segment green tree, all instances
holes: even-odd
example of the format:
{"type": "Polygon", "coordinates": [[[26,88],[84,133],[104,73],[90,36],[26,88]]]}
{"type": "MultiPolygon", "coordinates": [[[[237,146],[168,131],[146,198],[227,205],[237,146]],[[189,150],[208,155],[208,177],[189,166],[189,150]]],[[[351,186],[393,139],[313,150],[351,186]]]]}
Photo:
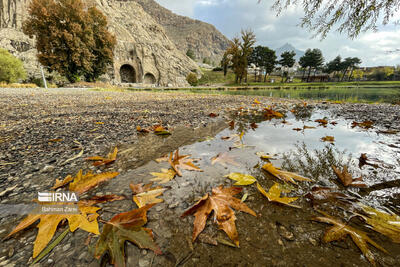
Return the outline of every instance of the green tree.
{"type": "Polygon", "coordinates": [[[231,61],[231,56],[228,51],[225,51],[225,52],[221,60],[221,63],[220,64],[222,68],[224,73],[224,78],[227,74],[229,65],[231,61]]]}
{"type": "Polygon", "coordinates": [[[305,12],[300,25],[307,28],[324,38],[333,27],[337,25],[337,30],[341,33],[346,33],[349,37],[354,38],[364,31],[371,30],[376,30],[378,22],[382,20],[383,24],[387,24],[392,20],[396,19],[395,13],[399,7],[399,0],[350,1],[346,0],[300,0],[296,1],[292,0],[275,0],[273,7],[279,15],[285,9],[294,4],[302,7],[305,12]]]}
{"type": "Polygon", "coordinates": [[[86,80],[93,81],[106,71],[107,66],[112,63],[113,55],[113,49],[116,42],[115,38],[107,29],[107,21],[105,16],[98,10],[94,7],[87,8],[80,0],[32,0],[28,8],[29,17],[23,24],[23,30],[25,34],[36,38],[36,46],[38,59],[41,64],[48,67],[50,71],[56,71],[67,78],[70,82],[74,82],[78,80],[80,76],[85,76],[86,80]]]}
{"type": "Polygon", "coordinates": [[[339,54],[336,58],[326,64],[325,69],[325,71],[329,74],[333,73],[334,75],[333,75],[335,78],[335,73],[336,74],[342,70],[342,60],[340,55],[339,54]]]}
{"type": "Polygon", "coordinates": [[[249,63],[253,63],[254,64],[258,67],[262,68],[265,72],[264,78],[264,82],[266,82],[266,80],[267,74],[271,73],[274,69],[277,62],[276,60],[277,58],[274,50],[271,49],[267,47],[261,46],[256,46],[253,50],[249,58],[249,63]]]}
{"type": "Polygon", "coordinates": [[[304,70],[303,75],[303,79],[305,75],[305,72],[308,68],[307,82],[309,82],[310,74],[311,76],[311,71],[314,70],[314,76],[316,71],[322,67],[324,60],[321,50],[317,49],[307,49],[304,55],[300,58],[299,63],[304,70]]]}
{"type": "Polygon", "coordinates": [[[17,82],[18,80],[25,79],[26,77],[26,72],[21,61],[6,50],[0,48],[0,82],[13,83],[17,82]]]}
{"type": "Polygon", "coordinates": [[[281,59],[279,60],[279,64],[281,65],[283,69],[287,69],[282,71],[282,82],[283,80],[284,75],[286,78],[285,83],[288,79],[289,69],[293,67],[296,61],[294,57],[296,56],[296,53],[293,51],[286,51],[281,54],[281,59]]]}
{"type": "Polygon", "coordinates": [[[189,49],[188,49],[186,53],[187,56],[193,60],[196,60],[196,58],[193,50],[189,49]]]}
{"type": "Polygon", "coordinates": [[[348,81],[350,81],[352,77],[354,69],[362,62],[361,59],[357,58],[358,57],[355,57],[351,58],[349,66],[350,70],[350,75],[349,73],[348,81]]]}

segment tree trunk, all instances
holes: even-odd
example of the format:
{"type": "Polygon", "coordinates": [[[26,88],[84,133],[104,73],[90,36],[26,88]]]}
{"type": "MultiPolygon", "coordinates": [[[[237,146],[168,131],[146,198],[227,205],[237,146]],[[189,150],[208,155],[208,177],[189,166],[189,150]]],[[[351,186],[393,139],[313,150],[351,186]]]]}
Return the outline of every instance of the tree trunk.
{"type": "Polygon", "coordinates": [[[343,73],[342,77],[340,81],[342,82],[343,81],[345,76],[347,72],[347,68],[346,68],[343,73]]]}
{"type": "Polygon", "coordinates": [[[265,72],[264,79],[264,83],[266,83],[267,72],[266,74],[265,72]]]}
{"type": "Polygon", "coordinates": [[[354,68],[352,68],[350,74],[348,78],[349,83],[353,74],[354,68]]]}
{"type": "Polygon", "coordinates": [[[311,67],[309,67],[309,70],[307,78],[307,82],[309,82],[309,80],[311,72],[311,67]]]}

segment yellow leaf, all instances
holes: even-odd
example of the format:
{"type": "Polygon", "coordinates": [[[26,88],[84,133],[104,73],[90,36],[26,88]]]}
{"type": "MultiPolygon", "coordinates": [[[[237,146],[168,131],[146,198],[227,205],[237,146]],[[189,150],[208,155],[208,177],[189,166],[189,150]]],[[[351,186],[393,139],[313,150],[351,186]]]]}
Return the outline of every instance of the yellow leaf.
{"type": "Polygon", "coordinates": [[[325,142],[334,142],[335,141],[333,136],[324,136],[326,137],[322,137],[321,140],[325,142]]]}
{"type": "Polygon", "coordinates": [[[237,182],[233,184],[236,185],[250,185],[257,181],[253,176],[247,174],[237,173],[231,173],[225,176],[232,180],[236,181],[237,182]]]}
{"type": "Polygon", "coordinates": [[[254,100],[254,104],[261,104],[261,102],[257,100],[259,99],[255,98],[254,100]]]}
{"type": "Polygon", "coordinates": [[[268,192],[266,192],[262,186],[258,183],[257,184],[257,188],[264,196],[268,198],[268,200],[272,202],[276,202],[293,207],[297,208],[301,208],[301,207],[296,205],[290,204],[292,202],[298,199],[298,197],[280,197],[281,194],[283,190],[282,189],[280,184],[276,183],[272,186],[268,192]]]}
{"type": "Polygon", "coordinates": [[[286,182],[290,182],[294,184],[296,184],[296,181],[294,180],[303,181],[312,181],[311,179],[301,176],[295,173],[286,171],[280,170],[274,167],[271,163],[268,163],[264,165],[263,164],[262,169],[263,169],[275,177],[282,180],[286,182]]]}
{"type": "Polygon", "coordinates": [[[166,188],[158,187],[151,188],[152,184],[153,183],[151,183],[146,185],[140,184],[130,184],[130,187],[134,195],[133,200],[137,205],[140,208],[150,204],[160,203],[164,201],[163,199],[156,198],[161,195],[162,195],[166,188]]]}
{"type": "Polygon", "coordinates": [[[166,183],[173,179],[175,177],[176,173],[173,169],[161,169],[161,173],[153,172],[149,173],[152,175],[156,177],[156,178],[151,179],[151,181],[156,181],[160,183],[166,183]]]}
{"type": "Polygon", "coordinates": [[[95,122],[95,124],[99,125],[103,125],[105,123],[103,122],[95,122]]]}
{"type": "Polygon", "coordinates": [[[98,156],[89,157],[84,160],[87,160],[94,161],[93,164],[94,166],[107,165],[112,163],[116,161],[118,151],[117,147],[115,147],[113,152],[108,154],[107,158],[102,157],[98,156]]]}
{"type": "Polygon", "coordinates": [[[71,175],[68,175],[65,179],[61,181],[62,180],[56,179],[56,181],[54,185],[51,189],[56,189],[62,187],[70,182],[74,179],[71,175]]]}
{"type": "Polygon", "coordinates": [[[98,184],[111,179],[115,177],[120,173],[116,172],[108,172],[96,174],[94,174],[90,171],[84,175],[83,174],[82,170],[80,170],[74,180],[69,186],[69,190],[72,191],[76,192],[79,194],[81,194],[85,192],[98,185],[98,184]]]}

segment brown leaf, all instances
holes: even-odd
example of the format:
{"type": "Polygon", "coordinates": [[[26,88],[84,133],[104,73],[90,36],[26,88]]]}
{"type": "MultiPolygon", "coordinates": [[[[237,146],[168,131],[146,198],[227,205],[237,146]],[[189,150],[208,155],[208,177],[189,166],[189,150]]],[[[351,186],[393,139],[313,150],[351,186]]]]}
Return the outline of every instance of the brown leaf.
{"type": "Polygon", "coordinates": [[[230,129],[233,130],[235,125],[235,123],[236,122],[232,121],[230,122],[229,123],[230,129]]]}
{"type": "Polygon", "coordinates": [[[107,158],[99,157],[100,156],[89,157],[84,160],[94,161],[93,164],[94,166],[107,165],[112,163],[116,161],[118,150],[116,146],[114,150],[112,153],[109,153],[107,158]]]}
{"type": "Polygon", "coordinates": [[[285,182],[290,182],[294,184],[296,184],[296,181],[294,180],[303,181],[312,181],[311,179],[301,176],[295,173],[281,170],[277,169],[279,168],[274,167],[272,163],[268,163],[264,165],[261,168],[271,174],[273,176],[285,182]]]}
{"type": "Polygon", "coordinates": [[[138,132],[145,133],[149,133],[150,131],[151,130],[144,128],[139,127],[141,126],[137,126],[136,129],[138,132]]]}
{"type": "Polygon", "coordinates": [[[214,217],[220,229],[224,230],[229,237],[235,244],[237,246],[239,246],[239,239],[235,224],[236,217],[232,208],[238,210],[248,213],[256,217],[256,213],[238,199],[233,196],[241,192],[242,189],[237,187],[223,188],[223,185],[213,189],[211,197],[208,193],[192,207],[183,213],[181,217],[193,214],[195,215],[194,226],[192,241],[194,242],[199,234],[203,231],[208,217],[213,210],[214,212],[214,217]]]}
{"type": "Polygon", "coordinates": [[[62,180],[56,179],[56,181],[54,185],[51,189],[57,189],[64,186],[65,185],[71,182],[74,178],[70,175],[68,175],[68,176],[63,179],[65,180],[62,180]]]}
{"type": "Polygon", "coordinates": [[[134,195],[132,200],[136,203],[139,208],[141,208],[149,204],[154,204],[163,202],[165,200],[157,198],[158,196],[162,195],[166,188],[163,188],[159,186],[152,188],[151,189],[152,183],[143,186],[143,184],[136,184],[138,185],[130,184],[130,186],[134,195]]]}
{"type": "Polygon", "coordinates": [[[322,137],[321,140],[325,142],[329,142],[333,143],[335,141],[333,136],[324,136],[326,137],[322,137]]]}
{"type": "Polygon", "coordinates": [[[374,168],[378,168],[379,166],[376,164],[371,163],[367,161],[368,159],[367,155],[366,153],[362,153],[359,159],[359,168],[361,169],[364,165],[368,165],[374,167],[374,168]]]}
{"type": "Polygon", "coordinates": [[[345,239],[349,235],[364,255],[371,263],[375,265],[374,257],[372,253],[368,247],[368,242],[374,246],[384,252],[387,253],[385,249],[368,237],[366,233],[362,231],[345,224],[342,222],[331,217],[326,215],[328,217],[317,217],[312,220],[330,224],[333,224],[333,226],[327,229],[326,233],[324,235],[323,240],[326,244],[332,241],[339,241],[345,239]]]}
{"type": "Polygon", "coordinates": [[[366,120],[362,122],[359,122],[353,121],[351,127],[353,128],[357,126],[365,129],[373,128],[373,122],[371,121],[366,120]]]}
{"type": "Polygon", "coordinates": [[[216,163],[218,163],[226,167],[228,165],[225,163],[228,163],[235,166],[241,166],[226,152],[222,153],[220,153],[216,156],[212,158],[211,159],[211,164],[213,165],[216,163]]]}
{"type": "Polygon", "coordinates": [[[112,194],[111,195],[95,196],[94,196],[88,200],[83,200],[81,201],[87,205],[94,205],[99,203],[114,202],[112,201],[124,200],[125,198],[124,196],[112,194]]]}
{"type": "Polygon", "coordinates": [[[189,159],[190,155],[186,155],[180,156],[179,154],[179,150],[180,149],[176,150],[173,158],[173,154],[171,151],[170,155],[169,160],[168,160],[172,168],[174,169],[178,176],[182,176],[180,169],[203,172],[203,170],[193,164],[193,159],[189,159]]]}
{"type": "Polygon", "coordinates": [[[212,118],[214,118],[218,116],[218,114],[214,113],[210,113],[208,116],[212,118]]]}
{"type": "Polygon", "coordinates": [[[80,170],[77,175],[74,179],[74,181],[69,184],[69,190],[72,191],[76,192],[79,194],[81,194],[89,190],[94,187],[103,182],[111,179],[115,177],[120,174],[117,172],[106,172],[104,173],[94,174],[90,171],[87,173],[83,175],[83,174],[82,170],[80,170]]]}
{"type": "Polygon", "coordinates": [[[341,200],[352,200],[353,198],[342,193],[333,191],[333,189],[328,187],[324,187],[314,186],[309,193],[304,196],[310,199],[314,202],[322,202],[334,200],[338,199],[341,200]]]}
{"type": "Polygon", "coordinates": [[[258,125],[254,122],[250,124],[250,126],[253,130],[259,127],[258,126],[258,125]]]}
{"type": "Polygon", "coordinates": [[[328,123],[329,122],[325,119],[318,119],[314,121],[317,122],[321,125],[326,126],[328,123]]]}
{"type": "Polygon", "coordinates": [[[344,186],[363,187],[367,187],[366,184],[363,183],[362,176],[361,176],[358,178],[353,179],[352,175],[348,172],[348,167],[346,166],[344,166],[342,171],[341,171],[337,168],[334,166],[332,166],[333,170],[337,177],[342,183],[344,186]]]}

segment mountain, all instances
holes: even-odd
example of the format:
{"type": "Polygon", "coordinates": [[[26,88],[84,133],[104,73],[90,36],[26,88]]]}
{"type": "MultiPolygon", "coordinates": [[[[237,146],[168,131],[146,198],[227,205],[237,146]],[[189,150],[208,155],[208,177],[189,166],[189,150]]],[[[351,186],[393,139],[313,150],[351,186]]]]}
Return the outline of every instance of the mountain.
{"type": "Polygon", "coordinates": [[[163,26],[168,36],[175,44],[178,49],[185,54],[189,49],[193,51],[196,57],[197,61],[201,61],[205,58],[208,58],[212,61],[218,64],[222,56],[229,44],[229,40],[212,25],[201,21],[178,15],[163,7],[153,0],[134,0],[142,6],[144,10],[154,18],[159,24],[163,26]]]}
{"type": "Polygon", "coordinates": [[[295,58],[297,62],[299,60],[305,53],[306,52],[296,49],[295,47],[288,43],[286,43],[286,44],[280,47],[275,50],[276,52],[277,58],[280,59],[280,55],[283,53],[289,51],[287,52],[294,51],[296,54],[295,58]]]}
{"type": "MultiPolygon", "coordinates": [[[[175,46],[162,26],[137,3],[133,1],[101,0],[83,0],[87,4],[96,6],[108,19],[110,31],[116,35],[117,44],[114,50],[114,61],[108,73],[103,78],[117,84],[121,83],[130,84],[139,83],[166,86],[187,86],[186,76],[193,70],[197,70],[198,66],[175,46]]],[[[36,58],[35,41],[27,36],[22,32],[22,21],[27,18],[27,0],[0,0],[0,47],[8,50],[23,61],[30,77],[40,77],[39,65],[36,58]]]]}

